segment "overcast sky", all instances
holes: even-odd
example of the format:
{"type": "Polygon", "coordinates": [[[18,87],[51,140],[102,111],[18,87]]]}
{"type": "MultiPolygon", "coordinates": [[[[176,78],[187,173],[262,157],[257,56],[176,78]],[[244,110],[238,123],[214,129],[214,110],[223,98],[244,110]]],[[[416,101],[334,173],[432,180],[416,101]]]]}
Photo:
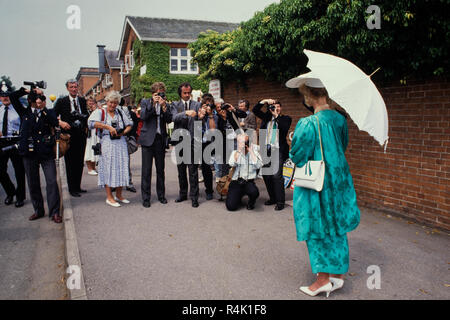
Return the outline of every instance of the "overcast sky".
{"type": "Polygon", "coordinates": [[[64,83],[68,78],[75,78],[80,67],[98,67],[97,44],[105,44],[107,49],[118,50],[125,15],[167,18],[216,21],[238,23],[252,18],[255,12],[263,10],[267,5],[280,1],[268,0],[193,0],[188,1],[174,0],[155,1],[151,0],[0,0],[1,27],[0,74],[10,76],[14,86],[18,88],[23,85],[23,81],[45,80],[49,84],[45,95],[54,94],[66,94],[64,83]],[[81,29],[67,29],[67,21],[72,14],[65,13],[70,5],[77,5],[81,11],[81,29]]]}

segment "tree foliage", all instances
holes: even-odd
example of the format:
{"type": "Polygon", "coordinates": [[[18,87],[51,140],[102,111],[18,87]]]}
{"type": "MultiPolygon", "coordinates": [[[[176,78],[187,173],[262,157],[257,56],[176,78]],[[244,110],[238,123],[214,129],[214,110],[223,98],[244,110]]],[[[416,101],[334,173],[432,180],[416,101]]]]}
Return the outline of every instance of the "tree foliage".
{"type": "Polygon", "coordinates": [[[170,47],[164,44],[155,42],[143,42],[136,40],[133,45],[133,49],[135,62],[135,66],[131,72],[131,95],[136,102],[140,102],[142,98],[149,98],[151,95],[150,87],[155,82],[164,82],[167,88],[166,94],[168,99],[172,101],[179,99],[178,92],[178,86],[184,82],[190,82],[193,88],[207,93],[208,85],[206,80],[198,79],[198,75],[182,75],[170,74],[169,70],[170,52],[170,47]],[[140,68],[147,64],[147,71],[145,75],[140,75],[140,68]]]}
{"type": "Polygon", "coordinates": [[[219,78],[225,80],[244,79],[248,74],[263,73],[268,80],[282,81],[306,71],[307,58],[303,53],[303,48],[334,54],[352,61],[368,74],[381,66],[381,70],[376,74],[379,80],[396,80],[412,77],[417,78],[445,74],[449,71],[448,48],[450,48],[450,25],[445,13],[449,8],[449,0],[381,0],[376,2],[381,12],[381,29],[369,29],[366,24],[371,13],[366,13],[367,8],[374,3],[370,0],[283,0],[279,3],[270,5],[249,20],[240,24],[239,29],[223,34],[209,32],[201,34],[197,41],[190,46],[195,60],[199,64],[203,78],[219,78]]]}
{"type": "Polygon", "coordinates": [[[3,75],[2,77],[1,75],[0,82],[0,86],[3,81],[4,81],[7,86],[10,86],[11,90],[14,91],[16,90],[12,83],[12,81],[11,81],[9,76],[3,75]]]}

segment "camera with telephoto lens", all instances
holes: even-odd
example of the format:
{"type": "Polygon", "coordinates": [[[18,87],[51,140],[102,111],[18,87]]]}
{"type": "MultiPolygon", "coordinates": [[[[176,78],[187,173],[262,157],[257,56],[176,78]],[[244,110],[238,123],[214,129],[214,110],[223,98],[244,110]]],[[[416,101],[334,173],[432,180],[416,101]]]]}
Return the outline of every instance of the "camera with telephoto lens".
{"type": "Polygon", "coordinates": [[[89,115],[87,115],[83,114],[76,110],[75,110],[71,112],[71,115],[73,120],[71,126],[77,128],[82,128],[87,119],[88,119],[89,115]]]}
{"type": "Polygon", "coordinates": [[[34,103],[39,98],[44,101],[45,99],[45,97],[41,95],[38,95],[35,91],[34,93],[34,89],[38,88],[42,89],[46,89],[47,87],[47,83],[44,81],[24,81],[23,84],[29,86],[30,86],[30,93],[28,94],[28,98],[29,102],[34,103]]]}
{"type": "Polygon", "coordinates": [[[113,140],[117,140],[121,138],[121,136],[118,136],[124,132],[124,129],[118,129],[118,122],[116,120],[112,120],[111,122],[111,126],[115,129],[116,129],[117,135],[115,136],[111,135],[111,132],[110,135],[110,139],[113,140]]]}

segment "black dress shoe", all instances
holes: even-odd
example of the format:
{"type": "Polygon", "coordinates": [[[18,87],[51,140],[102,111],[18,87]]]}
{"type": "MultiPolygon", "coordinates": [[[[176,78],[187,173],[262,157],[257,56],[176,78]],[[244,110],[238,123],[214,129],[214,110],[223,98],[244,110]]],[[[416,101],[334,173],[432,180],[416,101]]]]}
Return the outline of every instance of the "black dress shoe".
{"type": "Polygon", "coordinates": [[[285,205],[283,204],[277,204],[274,209],[275,211],[279,211],[284,209],[285,205]]]}
{"type": "Polygon", "coordinates": [[[212,200],[213,198],[213,193],[209,194],[206,194],[206,200],[212,200]]]}
{"type": "Polygon", "coordinates": [[[176,199],[175,202],[177,203],[182,202],[187,200],[188,199],[184,197],[180,197],[176,199]]]}
{"type": "Polygon", "coordinates": [[[159,202],[163,204],[167,204],[168,203],[166,199],[165,198],[161,198],[160,197],[159,202]]]}
{"type": "Polygon", "coordinates": [[[24,200],[17,200],[15,203],[15,207],[19,208],[20,207],[24,206],[24,200]]]}
{"type": "Polygon", "coordinates": [[[130,192],[136,193],[137,192],[134,186],[129,186],[125,188],[127,189],[126,190],[130,192]]]}
{"type": "Polygon", "coordinates": [[[253,210],[255,208],[255,204],[253,203],[248,203],[247,206],[247,210],[253,210]]]}
{"type": "Polygon", "coordinates": [[[192,207],[196,208],[200,206],[199,205],[198,200],[194,200],[196,199],[192,200],[192,207]]]}
{"type": "Polygon", "coordinates": [[[266,200],[268,201],[265,201],[264,205],[268,206],[269,205],[273,205],[277,203],[275,202],[270,200],[266,200]]]}
{"type": "Polygon", "coordinates": [[[6,204],[4,205],[9,205],[13,203],[14,196],[7,196],[4,202],[6,204]]]}
{"type": "Polygon", "coordinates": [[[31,221],[39,219],[45,216],[43,215],[39,215],[36,213],[33,214],[33,215],[29,217],[30,222],[31,221]]]}
{"type": "Polygon", "coordinates": [[[70,192],[70,195],[74,197],[81,197],[81,195],[77,192],[70,192]]]}
{"type": "Polygon", "coordinates": [[[143,205],[145,208],[149,208],[151,206],[150,201],[146,200],[144,202],[143,200],[143,205]]]}

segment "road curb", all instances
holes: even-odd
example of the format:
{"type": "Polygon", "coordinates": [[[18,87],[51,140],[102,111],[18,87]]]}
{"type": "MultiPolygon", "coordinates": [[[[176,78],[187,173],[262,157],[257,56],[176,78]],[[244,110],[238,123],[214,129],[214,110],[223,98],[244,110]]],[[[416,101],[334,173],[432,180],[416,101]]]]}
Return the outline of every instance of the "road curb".
{"type": "Polygon", "coordinates": [[[72,205],[67,183],[65,163],[62,157],[59,163],[59,169],[60,173],[62,194],[64,227],[65,239],[65,252],[66,268],[70,268],[68,271],[73,273],[66,281],[70,300],[88,300],[87,296],[82,269],[82,267],[74,221],[72,205]],[[73,281],[75,282],[70,281],[72,276],[78,278],[73,281]]]}

